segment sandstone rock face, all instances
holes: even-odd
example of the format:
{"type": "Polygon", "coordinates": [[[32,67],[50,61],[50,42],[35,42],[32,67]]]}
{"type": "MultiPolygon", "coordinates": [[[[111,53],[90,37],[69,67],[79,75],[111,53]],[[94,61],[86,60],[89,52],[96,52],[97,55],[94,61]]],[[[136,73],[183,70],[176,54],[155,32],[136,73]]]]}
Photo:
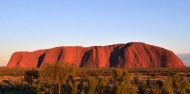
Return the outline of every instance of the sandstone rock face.
{"type": "Polygon", "coordinates": [[[173,52],[160,47],[155,46],[137,42],[133,42],[125,44],[120,44],[105,46],[82,47],[78,46],[66,47],[58,47],[50,49],[44,50],[40,50],[32,52],[17,52],[13,54],[7,66],[8,67],[32,68],[37,68],[44,67],[47,65],[59,63],[64,64],[64,63],[73,65],[78,67],[97,68],[119,67],[124,68],[156,68],[160,67],[173,68],[183,68],[185,67],[183,63],[173,52]]]}

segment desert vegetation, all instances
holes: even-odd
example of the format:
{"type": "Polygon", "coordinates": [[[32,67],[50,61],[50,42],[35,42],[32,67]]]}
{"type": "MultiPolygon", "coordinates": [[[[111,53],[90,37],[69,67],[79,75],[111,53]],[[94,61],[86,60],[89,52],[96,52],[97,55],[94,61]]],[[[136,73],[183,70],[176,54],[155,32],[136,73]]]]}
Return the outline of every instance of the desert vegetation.
{"type": "Polygon", "coordinates": [[[10,68],[0,68],[0,94],[190,94],[190,68],[176,69],[161,68],[139,69],[131,69],[109,68],[110,69],[104,68],[93,69],[89,68],[77,68],[72,66],[66,65],[52,65],[47,67],[39,69],[32,69],[10,68]]]}

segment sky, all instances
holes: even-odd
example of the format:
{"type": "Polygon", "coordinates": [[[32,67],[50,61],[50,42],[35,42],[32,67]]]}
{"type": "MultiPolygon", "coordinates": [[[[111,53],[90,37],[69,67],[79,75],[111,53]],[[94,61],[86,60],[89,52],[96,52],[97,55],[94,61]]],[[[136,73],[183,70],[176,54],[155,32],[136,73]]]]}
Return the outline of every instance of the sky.
{"type": "Polygon", "coordinates": [[[43,49],[55,47],[60,46],[82,46],[107,45],[120,43],[137,42],[143,42],[154,45],[158,46],[163,47],[172,51],[177,54],[186,54],[190,53],[190,8],[190,0],[0,0],[0,66],[6,66],[12,54],[17,51],[33,51],[39,49],[43,49]]]}
{"type": "Polygon", "coordinates": [[[190,66],[189,62],[190,64],[190,54],[178,54],[178,56],[182,59],[184,64],[186,64],[186,66],[190,66]]]}

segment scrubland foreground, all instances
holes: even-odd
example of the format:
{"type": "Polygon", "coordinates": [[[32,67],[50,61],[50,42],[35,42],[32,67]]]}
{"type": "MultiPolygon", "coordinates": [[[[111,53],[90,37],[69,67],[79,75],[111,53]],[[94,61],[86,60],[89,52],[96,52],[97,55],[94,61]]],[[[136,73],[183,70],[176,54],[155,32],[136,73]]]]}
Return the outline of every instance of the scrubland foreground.
{"type": "Polygon", "coordinates": [[[78,68],[65,65],[60,66],[56,65],[52,65],[47,67],[39,69],[33,69],[11,68],[0,68],[0,94],[190,94],[190,68],[176,69],[161,68],[139,69],[131,69],[109,68],[97,68],[93,69],[89,68],[78,68]]]}

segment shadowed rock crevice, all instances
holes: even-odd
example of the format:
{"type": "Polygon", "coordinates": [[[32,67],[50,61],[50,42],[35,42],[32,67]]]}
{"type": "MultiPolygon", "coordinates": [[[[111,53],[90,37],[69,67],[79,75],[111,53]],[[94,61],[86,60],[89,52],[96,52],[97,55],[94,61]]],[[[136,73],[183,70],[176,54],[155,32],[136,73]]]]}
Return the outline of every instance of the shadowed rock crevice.
{"type": "Polygon", "coordinates": [[[20,61],[16,62],[16,66],[19,66],[23,56],[21,54],[18,59],[20,61]]]}
{"type": "Polygon", "coordinates": [[[110,57],[110,61],[109,59],[110,63],[110,67],[124,67],[125,66],[124,61],[125,63],[124,53],[124,49],[128,47],[129,46],[131,45],[129,44],[126,45],[128,46],[120,47],[115,47],[113,51],[111,52],[110,57]]]}
{"type": "Polygon", "coordinates": [[[38,60],[37,68],[39,68],[41,65],[43,61],[46,54],[47,53],[45,53],[41,55],[38,60]]]}
{"type": "Polygon", "coordinates": [[[92,55],[92,50],[88,50],[90,51],[86,51],[83,56],[82,59],[80,66],[81,67],[85,67],[90,66],[88,63],[89,60],[91,55],[92,55]]]}
{"type": "Polygon", "coordinates": [[[110,63],[110,67],[117,67],[119,63],[118,58],[119,54],[117,50],[113,51],[110,55],[110,61],[109,59],[110,63]]]}
{"type": "Polygon", "coordinates": [[[87,62],[88,62],[89,59],[91,54],[91,51],[86,51],[83,56],[82,59],[80,66],[81,67],[85,67],[87,62]]]}
{"type": "Polygon", "coordinates": [[[58,57],[58,58],[59,63],[61,58],[63,51],[62,49],[58,57]]]}

